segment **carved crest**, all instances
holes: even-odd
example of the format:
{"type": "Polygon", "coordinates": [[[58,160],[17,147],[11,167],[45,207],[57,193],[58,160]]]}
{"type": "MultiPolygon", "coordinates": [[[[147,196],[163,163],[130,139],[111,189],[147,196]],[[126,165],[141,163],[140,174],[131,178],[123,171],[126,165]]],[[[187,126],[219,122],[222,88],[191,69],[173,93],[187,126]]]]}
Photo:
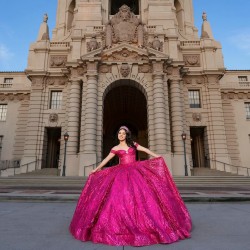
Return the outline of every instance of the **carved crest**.
{"type": "Polygon", "coordinates": [[[200,66],[200,56],[198,55],[184,55],[183,58],[184,56],[184,61],[186,66],[200,66]]]}
{"type": "Polygon", "coordinates": [[[106,28],[106,47],[110,48],[113,44],[125,42],[128,43],[132,43],[136,44],[140,47],[143,47],[144,43],[144,29],[142,24],[140,20],[132,13],[130,9],[127,5],[124,5],[120,7],[119,11],[110,21],[107,25],[106,28]]]}

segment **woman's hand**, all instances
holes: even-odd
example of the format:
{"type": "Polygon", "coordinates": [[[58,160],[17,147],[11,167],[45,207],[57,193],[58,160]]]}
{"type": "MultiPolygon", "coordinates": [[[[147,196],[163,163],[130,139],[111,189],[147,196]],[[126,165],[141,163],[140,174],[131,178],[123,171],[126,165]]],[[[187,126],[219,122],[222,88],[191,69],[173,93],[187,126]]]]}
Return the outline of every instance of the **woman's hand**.
{"type": "Polygon", "coordinates": [[[100,169],[96,168],[92,170],[91,173],[92,174],[96,172],[100,171],[100,169]]]}

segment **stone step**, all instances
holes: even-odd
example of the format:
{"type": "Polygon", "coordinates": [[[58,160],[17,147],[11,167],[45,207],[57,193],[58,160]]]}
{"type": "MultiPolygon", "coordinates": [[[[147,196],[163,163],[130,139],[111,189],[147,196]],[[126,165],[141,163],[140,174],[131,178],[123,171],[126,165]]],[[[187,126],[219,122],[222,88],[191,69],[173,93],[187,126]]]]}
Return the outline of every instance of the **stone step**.
{"type": "MultiPolygon", "coordinates": [[[[73,187],[81,188],[85,184],[87,177],[71,177],[49,176],[19,176],[17,177],[0,177],[0,187],[6,187],[10,186],[15,187],[25,186],[36,187],[53,187],[57,188],[64,187],[70,187],[75,188],[73,187]]],[[[250,177],[238,176],[186,176],[188,177],[180,176],[174,176],[174,180],[177,186],[207,186],[211,187],[222,186],[241,186],[245,185],[250,186],[250,177]]]]}
{"type": "Polygon", "coordinates": [[[191,169],[192,176],[239,176],[236,174],[224,171],[214,170],[216,169],[204,168],[195,168],[191,169]]]}

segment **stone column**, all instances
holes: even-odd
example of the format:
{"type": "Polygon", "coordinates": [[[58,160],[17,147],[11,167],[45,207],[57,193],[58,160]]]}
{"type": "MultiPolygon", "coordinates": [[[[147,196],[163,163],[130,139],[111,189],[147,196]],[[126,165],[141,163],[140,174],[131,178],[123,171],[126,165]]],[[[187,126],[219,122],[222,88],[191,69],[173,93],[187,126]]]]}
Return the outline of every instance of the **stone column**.
{"type": "Polygon", "coordinates": [[[69,97],[68,122],[67,131],[69,135],[69,140],[67,146],[67,150],[68,154],[73,155],[77,154],[79,139],[79,132],[80,104],[81,93],[80,80],[73,80],[71,81],[69,97]]]}
{"type": "Polygon", "coordinates": [[[154,110],[154,124],[155,134],[154,133],[155,140],[155,148],[157,153],[160,154],[166,154],[167,152],[167,142],[166,125],[165,104],[164,88],[163,79],[163,63],[161,62],[153,62],[153,88],[154,110]]]}
{"type": "Polygon", "coordinates": [[[171,108],[172,128],[172,132],[173,144],[174,154],[183,154],[183,144],[181,136],[183,131],[183,101],[184,101],[181,95],[181,79],[176,78],[172,78],[170,82],[171,100],[171,108]]]}
{"type": "MultiPolygon", "coordinates": [[[[28,116],[28,120],[26,130],[26,139],[24,149],[24,153],[21,161],[21,165],[24,165],[28,163],[35,162],[29,165],[29,171],[31,171],[37,168],[37,169],[41,168],[41,162],[36,162],[37,160],[41,160],[42,154],[42,147],[44,132],[44,128],[42,122],[42,114],[44,105],[44,81],[45,81],[43,76],[35,78],[32,78],[32,85],[31,89],[28,116]]],[[[22,172],[26,172],[26,166],[20,171],[22,172]]]]}
{"type": "Polygon", "coordinates": [[[98,87],[97,66],[97,62],[89,62],[87,66],[87,84],[86,89],[85,112],[85,116],[84,131],[82,131],[83,135],[83,140],[81,143],[81,151],[80,166],[80,170],[79,175],[82,176],[84,169],[83,167],[91,164],[95,164],[97,160],[96,151],[97,131],[96,133],[97,127],[97,116],[98,94],[98,87]]]}

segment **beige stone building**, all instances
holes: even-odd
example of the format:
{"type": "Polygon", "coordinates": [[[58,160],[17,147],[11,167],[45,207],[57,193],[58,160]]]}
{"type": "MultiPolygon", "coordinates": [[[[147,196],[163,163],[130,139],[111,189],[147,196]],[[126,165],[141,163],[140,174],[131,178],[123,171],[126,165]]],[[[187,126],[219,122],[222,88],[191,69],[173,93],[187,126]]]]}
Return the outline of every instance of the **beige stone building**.
{"type": "MultiPolygon", "coordinates": [[[[169,167],[174,175],[184,175],[185,157],[189,176],[194,169],[207,168],[247,175],[250,171],[250,71],[231,70],[227,71],[224,67],[221,44],[214,37],[205,12],[202,16],[203,22],[200,38],[194,23],[192,0],[59,0],[58,5],[56,23],[50,39],[46,14],[38,32],[37,41],[30,45],[27,69],[23,72],[0,72],[0,120],[1,166],[21,166],[15,169],[15,173],[30,171],[43,168],[63,168],[65,144],[63,134],[68,131],[69,139],[67,143],[66,176],[82,176],[91,170],[84,167],[99,162],[115,144],[116,132],[120,125],[127,125],[131,129],[136,141],[165,157],[169,167]],[[185,153],[182,132],[186,132],[185,153]]],[[[1,170],[2,175],[13,175],[13,169],[1,170]]],[[[138,154],[139,159],[145,159],[146,155],[138,154]]]]}

